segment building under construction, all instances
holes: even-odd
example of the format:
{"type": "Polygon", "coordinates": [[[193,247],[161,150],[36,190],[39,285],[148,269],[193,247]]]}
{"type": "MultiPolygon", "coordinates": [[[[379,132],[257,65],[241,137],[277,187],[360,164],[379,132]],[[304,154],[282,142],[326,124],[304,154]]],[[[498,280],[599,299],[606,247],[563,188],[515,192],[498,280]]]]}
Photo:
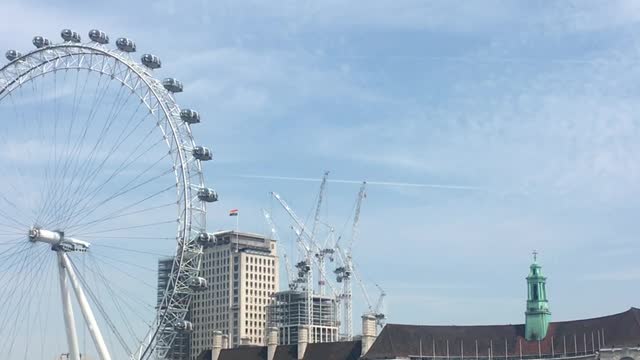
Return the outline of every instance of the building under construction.
{"type": "Polygon", "coordinates": [[[274,327],[278,329],[278,338],[281,345],[298,344],[298,329],[302,326],[308,326],[309,330],[309,342],[315,343],[326,342],[333,342],[338,341],[339,328],[336,299],[334,297],[315,294],[311,295],[311,319],[309,319],[309,311],[307,297],[308,294],[304,291],[289,290],[275,293],[271,304],[267,306],[267,315],[268,327],[274,327]]]}

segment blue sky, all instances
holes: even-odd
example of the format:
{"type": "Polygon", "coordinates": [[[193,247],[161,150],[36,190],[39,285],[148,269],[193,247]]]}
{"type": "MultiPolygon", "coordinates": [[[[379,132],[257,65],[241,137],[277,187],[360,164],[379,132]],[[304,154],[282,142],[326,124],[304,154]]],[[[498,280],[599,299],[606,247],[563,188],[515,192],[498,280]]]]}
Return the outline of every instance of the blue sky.
{"type": "MultiPolygon", "coordinates": [[[[57,40],[60,29],[70,27],[85,36],[90,28],[100,28],[115,38],[124,35],[136,40],[140,53],[152,52],[164,60],[160,76],[174,76],[185,82],[185,92],[178,97],[179,104],[199,109],[204,119],[195,132],[198,139],[215,151],[215,161],[206,165],[206,178],[221,194],[221,201],[210,207],[208,221],[212,230],[235,226],[225,213],[238,207],[242,229],[266,232],[260,207],[273,208],[267,192],[278,191],[305,217],[313,205],[318,183],[244,178],[237,175],[320,177],[325,169],[336,179],[445,184],[472,186],[481,190],[461,190],[371,185],[363,209],[360,235],[354,253],[367,282],[377,282],[388,292],[389,322],[430,324],[517,323],[524,321],[525,280],[534,247],[546,272],[553,316],[557,320],[603,315],[639,306],[640,251],[637,215],[640,206],[640,147],[638,34],[640,6],[636,1],[354,1],[158,1],[58,2],[4,0],[0,32],[0,48],[30,49],[32,36],[42,34],[57,40]]],[[[327,218],[340,229],[349,216],[359,185],[329,183],[327,218]]],[[[286,234],[285,215],[274,212],[276,219],[286,234]]]]}

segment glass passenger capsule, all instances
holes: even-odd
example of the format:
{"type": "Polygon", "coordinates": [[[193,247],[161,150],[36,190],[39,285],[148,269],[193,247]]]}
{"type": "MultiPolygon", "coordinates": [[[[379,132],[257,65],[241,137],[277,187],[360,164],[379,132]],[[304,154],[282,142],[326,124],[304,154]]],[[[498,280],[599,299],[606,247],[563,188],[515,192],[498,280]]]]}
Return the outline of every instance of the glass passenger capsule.
{"type": "Polygon", "coordinates": [[[11,61],[12,61],[22,56],[23,55],[19,52],[15,50],[8,50],[5,55],[8,60],[11,61]]]}
{"type": "Polygon", "coordinates": [[[121,51],[130,53],[136,51],[136,43],[131,40],[127,38],[120,38],[116,40],[116,44],[117,48],[121,51]]]}
{"type": "Polygon", "coordinates": [[[199,277],[195,277],[190,279],[189,283],[189,287],[194,290],[203,290],[207,288],[207,281],[205,278],[199,277]]]}
{"type": "Polygon", "coordinates": [[[89,38],[93,41],[100,44],[108,44],[109,42],[109,36],[105,33],[102,31],[95,29],[94,29],[89,32],[89,38]]]}
{"type": "Polygon", "coordinates": [[[41,36],[35,36],[32,41],[34,45],[36,48],[40,48],[48,46],[52,45],[51,44],[50,40],[41,36]]]}
{"type": "Polygon", "coordinates": [[[69,29],[65,29],[61,31],[61,35],[62,39],[66,42],[78,43],[81,42],[81,38],[79,34],[69,29]]]}
{"type": "Polygon", "coordinates": [[[193,325],[190,321],[184,320],[180,321],[179,321],[174,324],[174,328],[179,331],[185,332],[189,332],[193,331],[193,325]]]}
{"type": "Polygon", "coordinates": [[[174,78],[165,78],[162,82],[162,84],[167,91],[174,93],[178,93],[183,91],[183,84],[178,80],[174,78]]]}
{"type": "Polygon", "coordinates": [[[201,146],[196,146],[192,151],[193,157],[199,160],[204,161],[212,160],[212,154],[211,150],[205,147],[201,146]]]}
{"type": "Polygon", "coordinates": [[[141,60],[142,64],[151,69],[157,69],[161,67],[161,61],[157,56],[150,54],[144,54],[141,58],[141,60]]]}
{"type": "Polygon", "coordinates": [[[200,200],[207,202],[214,202],[218,201],[218,195],[216,191],[210,188],[203,188],[199,190],[198,191],[197,195],[200,200]]]}
{"type": "Polygon", "coordinates": [[[201,123],[200,122],[200,115],[197,111],[189,109],[185,109],[180,112],[180,116],[183,121],[189,124],[201,123]]]}
{"type": "Polygon", "coordinates": [[[201,232],[198,236],[196,241],[201,245],[206,247],[209,246],[215,245],[216,241],[216,238],[214,234],[205,232],[201,232]]]}

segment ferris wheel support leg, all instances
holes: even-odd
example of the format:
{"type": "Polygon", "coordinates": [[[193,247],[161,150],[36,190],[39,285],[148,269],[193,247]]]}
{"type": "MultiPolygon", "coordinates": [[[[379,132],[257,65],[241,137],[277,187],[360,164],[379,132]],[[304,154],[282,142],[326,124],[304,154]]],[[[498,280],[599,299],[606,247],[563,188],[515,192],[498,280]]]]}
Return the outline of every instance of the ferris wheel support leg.
{"type": "Polygon", "coordinates": [[[94,343],[99,356],[101,360],[111,360],[111,357],[106,346],[104,339],[98,326],[94,315],[91,309],[83,290],[79,283],[76,272],[71,265],[66,253],[61,253],[61,257],[68,274],[86,323],[89,331],[94,343]]]}
{"type": "Polygon", "coordinates": [[[59,276],[64,318],[69,351],[69,360],[80,360],[77,334],[71,301],[71,297],[67,282],[67,275],[65,271],[65,266],[62,257],[62,252],[57,253],[59,269],[59,276]]]}

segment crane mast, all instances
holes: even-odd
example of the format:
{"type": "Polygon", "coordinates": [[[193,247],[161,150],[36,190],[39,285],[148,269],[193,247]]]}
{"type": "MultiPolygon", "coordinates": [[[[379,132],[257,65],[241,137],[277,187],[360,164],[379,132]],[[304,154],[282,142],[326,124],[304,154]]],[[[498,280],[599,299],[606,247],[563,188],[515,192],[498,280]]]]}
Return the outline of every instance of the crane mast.
{"type": "MultiPolygon", "coordinates": [[[[297,284],[294,280],[293,271],[289,259],[285,250],[282,248],[279,250],[282,255],[284,259],[285,265],[285,270],[287,277],[287,281],[289,289],[293,290],[297,288],[297,284]]],[[[269,226],[271,234],[271,238],[275,240],[280,240],[277,231],[275,224],[271,215],[267,210],[263,208],[262,210],[265,220],[269,226]]]]}
{"type": "Polygon", "coordinates": [[[297,242],[299,246],[303,249],[304,255],[304,259],[296,264],[296,268],[298,269],[298,277],[296,281],[305,283],[306,309],[305,309],[307,320],[309,325],[313,324],[313,290],[312,257],[312,250],[309,244],[308,245],[303,236],[308,234],[306,233],[304,224],[298,217],[288,204],[283,200],[279,194],[272,192],[272,195],[280,204],[294,221],[297,226],[300,230],[294,229],[298,235],[297,242]]]}
{"type": "MultiPolygon", "coordinates": [[[[351,236],[345,251],[342,251],[339,246],[336,246],[341,259],[342,266],[335,269],[336,279],[338,282],[342,283],[341,304],[344,308],[342,312],[344,317],[343,321],[344,327],[344,335],[347,340],[351,340],[353,336],[353,305],[352,282],[352,276],[355,276],[354,272],[352,256],[352,246],[356,238],[358,233],[361,209],[363,199],[366,198],[366,180],[361,185],[357,197],[353,223],[351,231],[351,236]]],[[[368,301],[368,296],[363,284],[359,282],[365,295],[368,301]]]]}
{"type": "Polygon", "coordinates": [[[324,198],[329,171],[325,171],[320,186],[317,203],[314,216],[314,220],[311,231],[311,242],[315,243],[317,248],[316,256],[318,264],[318,293],[321,295],[325,295],[325,285],[328,283],[325,275],[326,269],[326,256],[332,256],[335,251],[333,249],[328,247],[328,241],[325,241],[324,246],[320,246],[316,240],[317,238],[317,226],[320,221],[320,215],[324,198]]]}

